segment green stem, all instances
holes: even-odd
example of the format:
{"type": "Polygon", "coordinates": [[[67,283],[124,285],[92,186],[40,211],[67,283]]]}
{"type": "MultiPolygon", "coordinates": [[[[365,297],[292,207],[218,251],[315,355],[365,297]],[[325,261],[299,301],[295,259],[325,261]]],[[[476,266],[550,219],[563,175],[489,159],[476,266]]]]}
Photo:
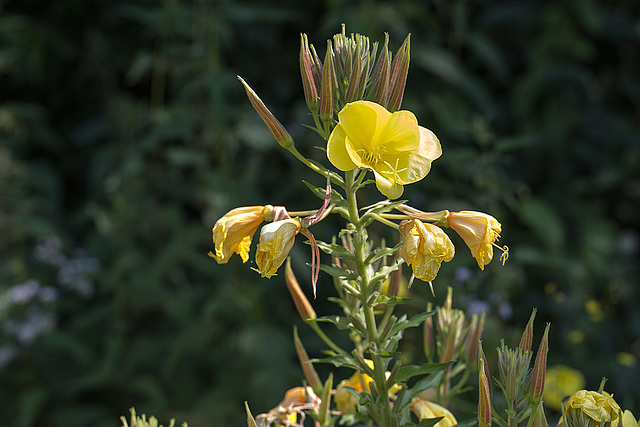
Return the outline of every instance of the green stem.
{"type": "Polygon", "coordinates": [[[335,184],[344,187],[345,184],[341,177],[335,173],[330,171],[323,167],[315,164],[311,162],[301,154],[297,150],[294,145],[287,149],[299,160],[309,168],[315,172],[326,177],[328,173],[330,180],[335,184]]]}
{"type": "MultiPolygon", "coordinates": [[[[355,176],[356,169],[345,173],[345,180],[350,222],[357,228],[354,234],[354,251],[356,268],[360,278],[360,301],[364,314],[367,331],[367,338],[371,352],[374,369],[374,381],[377,392],[381,396],[388,396],[389,391],[387,386],[385,373],[386,363],[380,355],[380,345],[373,304],[369,297],[374,289],[370,289],[368,267],[366,261],[366,233],[358,212],[356,193],[365,175],[361,173],[357,180],[355,176]]],[[[395,427],[396,423],[392,415],[389,399],[381,399],[387,403],[382,405],[381,410],[382,418],[381,427],[395,427]]]]}
{"type": "Polygon", "coordinates": [[[316,322],[307,322],[315,332],[322,340],[322,341],[334,351],[339,354],[346,354],[346,352],[342,349],[329,338],[321,329],[316,322]]]}

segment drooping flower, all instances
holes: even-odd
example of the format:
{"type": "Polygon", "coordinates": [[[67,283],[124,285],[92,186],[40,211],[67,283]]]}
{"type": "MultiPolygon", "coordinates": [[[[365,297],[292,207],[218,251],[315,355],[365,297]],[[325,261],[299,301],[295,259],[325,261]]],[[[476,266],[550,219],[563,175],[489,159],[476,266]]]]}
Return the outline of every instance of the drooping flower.
{"type": "Polygon", "coordinates": [[[241,256],[243,263],[247,261],[249,256],[249,249],[253,235],[261,223],[265,221],[269,221],[273,219],[274,206],[268,205],[266,206],[255,206],[235,208],[218,220],[212,230],[215,252],[210,252],[207,254],[221,264],[227,263],[230,257],[235,253],[241,256]]]}
{"type": "Polygon", "coordinates": [[[446,408],[433,402],[416,397],[412,401],[410,406],[412,411],[421,421],[425,419],[431,419],[440,417],[444,417],[434,425],[436,427],[451,427],[457,425],[458,423],[454,415],[446,408]]]}
{"type": "Polygon", "coordinates": [[[601,393],[595,391],[579,390],[570,397],[564,404],[564,412],[566,416],[565,422],[569,426],[585,425],[585,416],[594,421],[596,426],[601,423],[611,423],[618,420],[619,416],[620,407],[610,394],[604,391],[601,393]]]}
{"type": "Polygon", "coordinates": [[[295,236],[301,231],[301,221],[297,218],[289,218],[270,223],[264,226],[260,232],[260,240],[257,246],[256,257],[256,263],[258,268],[258,272],[264,277],[270,278],[275,275],[280,266],[284,263],[295,241],[295,236]]]}
{"type": "MultiPolygon", "coordinates": [[[[449,227],[455,230],[466,243],[481,269],[491,261],[493,257],[493,247],[501,232],[501,224],[493,217],[484,213],[472,211],[462,211],[460,212],[449,212],[447,219],[449,227]]],[[[506,249],[502,256],[506,259],[506,249]]]]}
{"type": "Polygon", "coordinates": [[[399,253],[406,263],[412,266],[415,277],[427,282],[434,280],[443,261],[448,262],[454,257],[455,251],[455,247],[449,238],[442,229],[434,225],[414,219],[403,221],[399,227],[403,244],[399,253]]]}
{"type": "Polygon", "coordinates": [[[418,125],[415,115],[408,111],[398,111],[391,113],[379,104],[367,101],[356,101],[345,106],[338,115],[339,122],[330,135],[327,146],[327,154],[330,161],[335,167],[343,171],[348,171],[358,168],[365,168],[373,171],[377,187],[382,194],[393,200],[402,195],[404,185],[420,181],[429,173],[431,162],[440,157],[442,152],[438,139],[431,131],[418,125]]]}

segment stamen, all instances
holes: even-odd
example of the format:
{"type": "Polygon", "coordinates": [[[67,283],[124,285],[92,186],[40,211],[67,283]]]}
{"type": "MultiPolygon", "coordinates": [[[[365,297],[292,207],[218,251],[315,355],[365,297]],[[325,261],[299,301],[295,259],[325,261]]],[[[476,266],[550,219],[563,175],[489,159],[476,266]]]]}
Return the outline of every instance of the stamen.
{"type": "Polygon", "coordinates": [[[505,245],[501,247],[497,245],[494,243],[491,244],[503,253],[501,254],[500,258],[500,262],[501,261],[503,266],[504,266],[509,257],[509,249],[507,245],[505,245]]]}

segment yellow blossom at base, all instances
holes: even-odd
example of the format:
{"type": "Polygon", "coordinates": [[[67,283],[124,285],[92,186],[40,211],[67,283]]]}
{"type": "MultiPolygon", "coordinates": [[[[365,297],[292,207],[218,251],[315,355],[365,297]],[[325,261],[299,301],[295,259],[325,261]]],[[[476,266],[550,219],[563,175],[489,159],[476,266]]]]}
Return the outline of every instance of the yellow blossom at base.
{"type": "MultiPolygon", "coordinates": [[[[362,392],[370,392],[370,384],[373,384],[373,380],[369,375],[357,372],[349,378],[340,382],[336,388],[334,398],[338,410],[344,414],[356,412],[358,400],[358,394],[362,392]]],[[[395,394],[400,390],[400,386],[394,384],[389,391],[389,397],[395,399],[395,394]]],[[[365,361],[369,367],[373,369],[373,362],[367,359],[365,361]]],[[[391,372],[386,372],[385,374],[388,379],[391,372]]]]}
{"type": "Polygon", "coordinates": [[[418,398],[414,398],[411,403],[411,409],[421,422],[424,419],[431,419],[440,417],[444,417],[434,425],[436,427],[451,427],[458,424],[454,415],[446,408],[436,403],[418,398]]]}
{"type": "Polygon", "coordinates": [[[463,211],[459,212],[450,212],[447,217],[448,227],[454,229],[466,243],[481,269],[491,261],[493,257],[493,246],[499,237],[501,230],[501,224],[493,217],[485,213],[472,211],[463,211]]]}
{"type": "Polygon", "coordinates": [[[213,258],[219,263],[227,263],[230,257],[235,253],[241,256],[243,262],[247,262],[252,236],[263,221],[273,219],[273,206],[268,205],[266,206],[255,206],[235,208],[218,220],[212,230],[215,252],[209,252],[208,255],[213,258]]]}
{"type": "Polygon", "coordinates": [[[579,371],[564,365],[555,365],[547,368],[544,387],[543,398],[545,405],[554,410],[560,412],[561,410],[562,402],[566,397],[570,396],[585,386],[586,380],[583,374],[579,371]]]}
{"type": "Polygon", "coordinates": [[[280,266],[284,263],[294,243],[296,235],[300,232],[301,226],[300,220],[296,218],[290,218],[266,224],[261,230],[259,242],[256,253],[256,263],[258,268],[258,272],[264,277],[270,278],[275,275],[280,266]]]}
{"type": "Polygon", "coordinates": [[[432,162],[442,154],[439,141],[431,131],[418,125],[415,115],[408,111],[390,112],[380,105],[370,101],[356,101],[346,105],[338,114],[339,121],[329,137],[327,145],[327,155],[330,162],[339,170],[348,171],[358,168],[370,169],[374,174],[377,188],[382,194],[391,199],[396,199],[402,195],[404,185],[420,181],[428,174],[432,162]]]}
{"type": "Polygon", "coordinates": [[[416,278],[428,282],[434,280],[443,261],[448,262],[454,257],[455,251],[455,247],[449,238],[442,229],[434,225],[414,219],[409,221],[403,221],[399,227],[403,244],[399,252],[399,256],[403,258],[406,263],[412,266],[413,272],[416,278]]]}

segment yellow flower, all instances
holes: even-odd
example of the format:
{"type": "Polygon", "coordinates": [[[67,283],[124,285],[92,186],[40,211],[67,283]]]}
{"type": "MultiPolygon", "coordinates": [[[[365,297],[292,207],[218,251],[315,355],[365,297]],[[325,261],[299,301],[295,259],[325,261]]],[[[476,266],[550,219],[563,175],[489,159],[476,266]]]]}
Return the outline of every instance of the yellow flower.
{"type": "Polygon", "coordinates": [[[398,111],[391,113],[379,104],[367,101],[356,101],[345,106],[338,114],[339,121],[328,139],[327,154],[330,161],[338,170],[349,171],[359,167],[373,170],[377,187],[382,194],[394,200],[402,195],[404,185],[416,182],[424,178],[430,170],[431,162],[441,156],[441,148],[437,137],[429,130],[418,125],[415,115],[408,111],[398,111]]]}
{"type": "Polygon", "coordinates": [[[270,278],[275,275],[279,267],[283,264],[289,253],[294,243],[295,237],[301,230],[301,224],[299,219],[295,218],[290,218],[277,221],[275,221],[264,226],[260,232],[260,240],[257,246],[256,257],[256,263],[258,267],[258,272],[264,277],[270,278]]]}
{"type": "Polygon", "coordinates": [[[358,393],[363,391],[370,392],[370,386],[368,385],[374,381],[369,375],[358,373],[356,373],[349,378],[340,382],[336,388],[335,395],[334,397],[336,402],[337,408],[339,411],[345,414],[352,413],[356,411],[358,401],[358,397],[353,392],[348,390],[348,388],[355,389],[358,393]]]}
{"type": "MultiPolygon", "coordinates": [[[[358,400],[357,394],[363,392],[370,392],[370,384],[372,384],[374,380],[367,374],[357,372],[349,378],[340,382],[336,388],[334,397],[338,410],[344,414],[356,412],[358,400]],[[349,389],[355,389],[350,391],[349,389]]],[[[389,397],[395,399],[396,393],[400,390],[400,386],[394,384],[389,391],[389,397]]],[[[365,362],[372,370],[374,366],[372,361],[366,358],[365,362]]],[[[386,371],[385,374],[386,378],[389,378],[390,372],[386,371]]]]}
{"type": "Polygon", "coordinates": [[[455,251],[454,245],[442,229],[434,225],[414,219],[409,221],[403,221],[400,225],[401,238],[403,243],[399,253],[406,263],[412,266],[413,272],[416,278],[429,282],[434,280],[443,261],[449,262],[454,257],[455,251]]]}
{"type": "Polygon", "coordinates": [[[617,422],[619,415],[620,408],[611,395],[606,392],[599,393],[594,391],[579,390],[570,397],[564,404],[567,426],[584,425],[580,420],[584,420],[584,414],[597,424],[604,423],[617,422]]]}
{"type": "Polygon", "coordinates": [[[263,221],[273,219],[273,207],[269,205],[265,206],[255,206],[236,208],[232,210],[218,220],[212,230],[215,252],[209,252],[208,255],[213,258],[219,263],[223,264],[228,262],[229,258],[235,253],[240,255],[244,264],[248,259],[248,255],[252,237],[259,226],[263,221]]]}
{"type": "Polygon", "coordinates": [[[450,212],[447,217],[448,226],[456,231],[465,242],[482,270],[493,258],[493,246],[498,238],[501,231],[501,224],[493,217],[484,213],[472,211],[462,211],[460,212],[450,212]]]}
{"type": "Polygon", "coordinates": [[[416,397],[411,401],[411,409],[421,422],[424,419],[431,419],[441,417],[445,417],[438,422],[434,425],[437,427],[451,427],[458,424],[454,415],[446,408],[433,402],[416,397]]]}
{"type": "Polygon", "coordinates": [[[581,372],[564,365],[556,365],[548,368],[546,374],[543,395],[544,403],[550,408],[559,412],[561,411],[562,402],[566,397],[571,395],[584,387],[586,382],[585,378],[581,372]]]}

